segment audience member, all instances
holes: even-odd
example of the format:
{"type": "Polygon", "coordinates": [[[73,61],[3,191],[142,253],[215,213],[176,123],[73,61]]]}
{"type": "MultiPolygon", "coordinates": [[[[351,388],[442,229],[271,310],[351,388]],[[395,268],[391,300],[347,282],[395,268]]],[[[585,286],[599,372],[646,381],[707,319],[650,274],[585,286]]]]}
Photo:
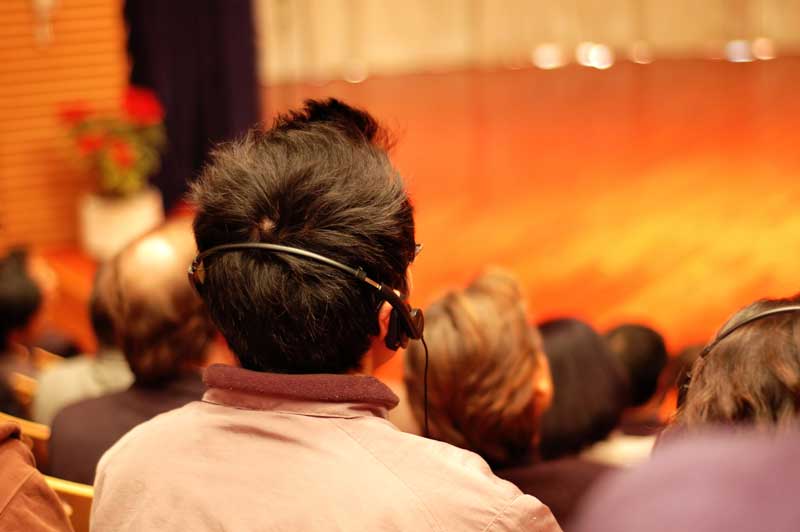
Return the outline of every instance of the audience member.
{"type": "Polygon", "coordinates": [[[25,408],[18,401],[12,389],[11,378],[12,373],[19,373],[32,377],[36,372],[27,347],[40,329],[43,296],[42,291],[30,272],[28,265],[28,253],[22,249],[14,249],[0,260],[0,410],[19,417],[26,417],[25,408]]]}
{"type": "Polygon", "coordinates": [[[627,376],[629,387],[629,406],[623,412],[620,427],[623,433],[635,436],[646,436],[656,434],[661,428],[661,421],[658,416],[659,397],[656,397],[660,376],[668,360],[668,355],[663,337],[652,328],[639,324],[624,324],[614,328],[606,333],[606,339],[613,355],[617,358],[627,376]]]}
{"type": "Polygon", "coordinates": [[[568,528],[577,532],[663,532],[682,531],[705,532],[795,532],[800,521],[800,509],[795,500],[800,481],[800,436],[795,432],[775,438],[762,434],[739,432],[735,436],[727,432],[700,434],[666,445],[645,465],[605,479],[595,486],[576,520],[568,528]]]}
{"type": "Polygon", "coordinates": [[[410,337],[420,336],[421,315],[407,307],[407,269],[416,253],[412,209],[401,180],[388,159],[386,137],[371,116],[335,100],[306,102],[305,109],[278,118],[273,128],[218,149],[193,189],[198,211],[194,231],[201,254],[193,265],[194,278],[214,319],[245,369],[213,365],[204,374],[209,389],[202,400],[143,424],[118,442],[103,458],[98,469],[92,530],[233,530],[259,528],[274,530],[560,530],[546,506],[496,477],[478,456],[442,443],[401,432],[384,418],[398,398],[370,373],[410,337]],[[265,249],[211,249],[231,243],[269,244],[296,247],[304,251],[265,249]],[[358,270],[346,271],[327,260],[333,260],[358,270]]]}
{"type": "Polygon", "coordinates": [[[56,495],[47,485],[43,476],[36,470],[34,458],[30,450],[20,439],[20,430],[17,424],[0,421],[0,497],[0,531],[44,531],[53,532],[60,531],[71,532],[72,528],[56,495]]]}
{"type": "MultiPolygon", "coordinates": [[[[430,436],[478,453],[494,467],[497,475],[513,482],[524,492],[535,496],[547,505],[560,523],[566,521],[589,487],[609,467],[570,459],[543,462],[537,458],[540,419],[552,399],[552,380],[537,328],[528,323],[523,295],[516,281],[504,272],[492,271],[479,277],[466,289],[447,293],[426,310],[426,339],[435,357],[430,368],[428,399],[430,436]]],[[[416,422],[414,429],[418,431],[424,420],[424,394],[423,385],[425,356],[420,344],[411,344],[406,352],[405,379],[408,400],[416,422]]]]}
{"type": "Polygon", "coordinates": [[[545,353],[549,361],[554,387],[553,403],[543,417],[540,449],[543,459],[551,459],[578,454],[593,445],[604,440],[618,423],[623,409],[628,401],[627,383],[622,370],[603,339],[587,324],[575,319],[557,319],[541,323],[539,327],[543,338],[545,353]]]}
{"type": "Polygon", "coordinates": [[[112,327],[135,379],[133,385],[127,390],[77,402],[60,411],[54,419],[50,444],[50,471],[54,476],[88,484],[92,484],[97,463],[104,452],[133,427],[159,414],[201,398],[204,389],[200,374],[205,355],[215,334],[214,328],[202,302],[186,279],[186,267],[196,252],[188,220],[178,220],[169,223],[134,242],[123,250],[109,266],[109,280],[100,284],[100,300],[105,301],[113,322],[112,327]]]}
{"type": "Polygon", "coordinates": [[[81,356],[68,360],[42,372],[39,376],[39,387],[33,402],[32,417],[34,421],[49,425],[58,411],[68,405],[84,399],[126,389],[132,384],[133,377],[124,355],[118,347],[108,299],[111,295],[112,267],[101,266],[96,276],[89,304],[90,321],[98,344],[98,352],[93,356],[81,356]]]}
{"type": "Polygon", "coordinates": [[[676,416],[676,428],[691,430],[712,424],[733,425],[757,425],[763,427],[779,427],[794,426],[798,416],[800,389],[800,311],[792,307],[800,306],[800,295],[784,299],[764,299],[745,307],[728,320],[720,330],[715,340],[709,344],[694,363],[676,416]]]}

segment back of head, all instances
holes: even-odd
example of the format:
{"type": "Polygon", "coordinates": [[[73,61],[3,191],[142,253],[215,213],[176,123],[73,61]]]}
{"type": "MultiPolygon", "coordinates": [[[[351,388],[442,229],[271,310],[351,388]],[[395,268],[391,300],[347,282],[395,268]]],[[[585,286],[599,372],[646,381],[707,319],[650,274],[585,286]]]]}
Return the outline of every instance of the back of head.
{"type": "Polygon", "coordinates": [[[0,351],[8,348],[9,337],[13,331],[25,328],[39,309],[42,302],[42,294],[37,284],[28,272],[27,265],[27,252],[23,249],[19,248],[12,250],[0,260],[0,351]]]}
{"type": "Polygon", "coordinates": [[[658,387],[659,377],[668,359],[667,351],[663,337],[656,331],[646,326],[638,324],[623,324],[606,333],[606,338],[612,353],[616,356],[627,375],[630,388],[630,406],[640,406],[646,404],[654,395],[658,387]]]}
{"type": "MultiPolygon", "coordinates": [[[[429,344],[432,358],[429,379],[429,424],[431,437],[477,452],[493,465],[509,465],[529,454],[538,433],[538,415],[543,406],[535,404],[534,381],[537,372],[548,371],[541,352],[540,339],[535,327],[528,324],[523,295],[516,281],[504,272],[492,271],[477,278],[467,289],[449,292],[426,310],[426,340],[429,344]]],[[[410,344],[406,354],[405,381],[410,403],[417,419],[421,421],[424,415],[423,386],[425,356],[420,344],[410,344]]]]}
{"type": "Polygon", "coordinates": [[[97,340],[100,348],[109,348],[116,347],[117,341],[112,312],[110,306],[109,297],[112,293],[111,284],[113,281],[113,271],[108,264],[101,264],[96,273],[89,302],[89,313],[91,326],[97,340]]]}
{"type": "Polygon", "coordinates": [[[618,422],[622,411],[627,403],[627,383],[622,370],[603,339],[589,325],[574,319],[559,319],[544,322],[539,325],[543,340],[545,353],[550,364],[554,389],[553,403],[543,417],[540,451],[543,458],[550,459],[579,452],[584,448],[605,438],[618,422]]]}
{"type": "MultiPolygon", "coordinates": [[[[200,252],[221,244],[256,242],[286,245],[314,252],[355,268],[362,268],[371,279],[407,293],[406,271],[415,254],[413,211],[400,178],[388,159],[386,137],[371,115],[334,100],[306,102],[304,110],[279,117],[269,131],[253,131],[242,140],[220,147],[192,190],[196,205],[195,236],[200,252]]],[[[204,261],[206,275],[202,293],[214,320],[245,369],[286,373],[342,373],[359,368],[372,336],[379,334],[377,311],[382,301],[377,291],[354,277],[325,264],[295,256],[261,250],[241,250],[208,256],[204,261]]]]}
{"type": "Polygon", "coordinates": [[[742,309],[726,322],[716,337],[724,339],[710,343],[693,365],[688,384],[684,391],[676,418],[677,425],[689,429],[711,424],[729,424],[759,425],[764,427],[789,426],[794,424],[798,414],[800,391],[800,310],[766,316],[738,327],[743,322],[762,312],[800,303],[800,295],[785,299],[760,300],[742,309]]]}
{"type": "Polygon", "coordinates": [[[195,247],[192,238],[190,220],[180,219],[168,223],[135,241],[114,258],[110,266],[112,279],[108,284],[109,293],[107,299],[118,343],[124,353],[138,385],[158,385],[176,378],[187,366],[201,364],[207,349],[215,334],[215,330],[203,303],[194,291],[186,276],[187,266],[195,255],[195,247]]]}

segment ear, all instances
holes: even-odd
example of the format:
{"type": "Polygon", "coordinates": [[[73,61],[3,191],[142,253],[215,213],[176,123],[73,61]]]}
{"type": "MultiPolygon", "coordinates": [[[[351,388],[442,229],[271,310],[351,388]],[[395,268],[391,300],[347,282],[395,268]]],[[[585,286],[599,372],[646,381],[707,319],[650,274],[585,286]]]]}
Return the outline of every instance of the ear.
{"type": "Polygon", "coordinates": [[[385,344],[385,340],[388,330],[392,307],[388,302],[383,302],[378,312],[379,333],[371,338],[371,343],[362,363],[362,372],[371,375],[373,371],[384,364],[394,356],[396,352],[387,348],[385,344]]]}
{"type": "Polygon", "coordinates": [[[554,393],[552,377],[547,357],[543,353],[539,353],[539,366],[534,375],[533,383],[534,403],[537,407],[537,415],[541,416],[551,405],[554,393]]]}

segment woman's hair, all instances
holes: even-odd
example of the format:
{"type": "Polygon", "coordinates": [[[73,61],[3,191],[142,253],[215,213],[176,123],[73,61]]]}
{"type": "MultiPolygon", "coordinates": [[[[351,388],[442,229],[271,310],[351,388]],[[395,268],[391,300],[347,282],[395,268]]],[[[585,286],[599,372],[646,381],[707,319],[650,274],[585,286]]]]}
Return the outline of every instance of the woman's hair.
{"type": "MultiPolygon", "coordinates": [[[[433,362],[430,366],[428,397],[430,437],[479,453],[492,466],[510,465],[529,455],[538,432],[536,416],[542,405],[535,405],[534,381],[538,371],[547,370],[542,356],[539,335],[535,327],[528,323],[524,299],[516,279],[503,272],[495,270],[481,275],[467,289],[449,292],[426,310],[425,336],[433,362]]],[[[422,346],[415,342],[409,346],[405,359],[405,382],[411,407],[417,420],[422,421],[424,413],[423,394],[424,353],[422,346]]]]}
{"type": "Polygon", "coordinates": [[[717,335],[717,339],[707,346],[693,365],[675,420],[676,426],[689,429],[711,424],[739,424],[769,426],[781,426],[794,424],[800,404],[800,310],[773,314],[739,326],[759,313],[791,305],[800,305],[800,294],[786,299],[764,299],[745,307],[728,320],[717,335]]]}
{"type": "Polygon", "coordinates": [[[544,322],[539,325],[553,380],[554,394],[552,405],[543,416],[540,452],[543,459],[550,459],[576,453],[594,443],[603,440],[617,424],[628,399],[628,385],[622,369],[603,339],[587,324],[574,319],[558,319],[544,322]]]}

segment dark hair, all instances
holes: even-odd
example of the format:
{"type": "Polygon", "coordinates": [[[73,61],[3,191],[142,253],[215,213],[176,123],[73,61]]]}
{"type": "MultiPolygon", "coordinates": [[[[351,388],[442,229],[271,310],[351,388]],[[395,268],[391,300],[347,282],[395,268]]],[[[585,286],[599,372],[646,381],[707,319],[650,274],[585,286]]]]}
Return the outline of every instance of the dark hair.
{"type": "Polygon", "coordinates": [[[42,302],[42,294],[39,287],[29,273],[27,269],[27,251],[21,248],[15,248],[0,260],[0,349],[4,350],[8,348],[9,335],[14,331],[25,327],[36,313],[42,302]]]}
{"type": "Polygon", "coordinates": [[[654,395],[658,388],[659,377],[668,359],[667,351],[663,337],[656,330],[640,324],[624,324],[614,328],[606,333],[606,339],[611,350],[621,364],[627,375],[630,393],[630,406],[641,406],[648,402],[654,395]]]}
{"type": "Polygon", "coordinates": [[[94,333],[100,347],[116,347],[117,343],[112,314],[109,305],[108,298],[109,292],[107,284],[111,279],[111,268],[106,264],[99,267],[96,273],[89,302],[89,312],[90,322],[94,333]]]}
{"type": "MultiPolygon", "coordinates": [[[[430,369],[428,391],[430,437],[476,452],[494,466],[512,465],[528,456],[538,433],[538,415],[543,407],[535,404],[534,379],[536,372],[546,370],[539,335],[535,326],[528,324],[524,298],[516,280],[503,272],[493,271],[480,276],[465,290],[450,292],[427,308],[425,334],[433,359],[430,369]]],[[[404,378],[410,404],[416,419],[421,423],[424,413],[423,384],[425,357],[422,347],[417,342],[410,344],[406,353],[404,378]]]]}
{"type": "MultiPolygon", "coordinates": [[[[711,343],[693,365],[683,401],[676,415],[676,422],[679,427],[695,428],[710,424],[736,424],[770,426],[789,426],[795,424],[800,406],[800,310],[767,316],[742,326],[720,341],[711,343]]],[[[760,300],[742,309],[727,321],[718,333],[717,338],[734,329],[738,324],[759,313],[784,306],[800,304],[800,294],[790,298],[760,300]]]]}
{"type": "Polygon", "coordinates": [[[149,386],[159,386],[178,377],[188,364],[202,364],[216,331],[204,304],[186,278],[186,269],[195,254],[196,249],[192,240],[190,222],[178,219],[167,223],[135,241],[114,258],[110,265],[112,278],[108,285],[111,292],[107,297],[117,341],[127,360],[137,384],[149,386]],[[158,259],[157,255],[164,255],[164,259],[158,259]]]}
{"type": "MultiPolygon", "coordinates": [[[[333,99],[324,101],[306,101],[304,109],[277,118],[271,130],[251,132],[241,140],[219,147],[191,191],[198,210],[194,226],[198,250],[203,251],[217,245],[241,242],[262,242],[292,246],[312,251],[364,271],[374,280],[407,293],[406,271],[415,249],[413,212],[400,177],[387,158],[388,137],[369,114],[333,99]]],[[[377,312],[382,301],[376,289],[333,267],[300,257],[255,249],[211,255],[205,262],[207,272],[203,295],[214,320],[245,369],[286,373],[342,373],[359,368],[372,336],[379,334],[377,312]]]]}
{"type": "Polygon", "coordinates": [[[542,439],[540,445],[541,456],[547,460],[576,453],[588,446],[604,439],[617,424],[627,401],[627,383],[622,370],[603,339],[587,324],[574,319],[558,319],[544,322],[539,325],[553,380],[554,395],[552,404],[542,418],[542,439]]]}

